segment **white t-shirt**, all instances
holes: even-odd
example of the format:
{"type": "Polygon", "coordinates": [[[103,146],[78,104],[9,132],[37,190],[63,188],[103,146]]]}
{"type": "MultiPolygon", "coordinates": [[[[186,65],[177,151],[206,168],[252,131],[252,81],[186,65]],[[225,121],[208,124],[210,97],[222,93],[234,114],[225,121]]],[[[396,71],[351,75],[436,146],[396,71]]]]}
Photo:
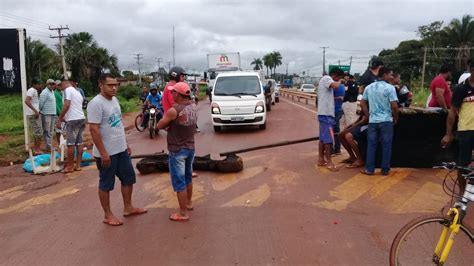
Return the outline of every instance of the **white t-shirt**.
{"type": "Polygon", "coordinates": [[[321,115],[335,117],[334,96],[334,90],[329,86],[335,81],[328,75],[326,75],[321,78],[319,82],[318,91],[318,107],[317,105],[318,112],[318,116],[321,115]]]}
{"type": "MultiPolygon", "coordinates": [[[[124,125],[123,126],[121,111],[119,102],[116,97],[113,97],[111,101],[99,94],[92,99],[88,104],[87,110],[88,116],[88,123],[99,124],[103,143],[106,150],[109,156],[123,152],[127,149],[124,125]]],[[[100,157],[100,152],[94,144],[93,151],[93,157],[100,157]]]]}
{"type": "Polygon", "coordinates": [[[74,120],[85,119],[85,117],[84,113],[82,109],[83,98],[81,94],[73,87],[69,87],[64,90],[64,100],[70,100],[70,106],[64,118],[66,122],[74,120]]]}
{"type": "MultiPolygon", "coordinates": [[[[39,111],[39,101],[38,92],[35,88],[31,87],[33,88],[28,89],[26,95],[26,96],[30,96],[32,100],[31,99],[31,103],[36,110],[37,111],[39,111]]],[[[25,114],[28,115],[35,115],[34,111],[28,106],[25,103],[25,114]]]]}

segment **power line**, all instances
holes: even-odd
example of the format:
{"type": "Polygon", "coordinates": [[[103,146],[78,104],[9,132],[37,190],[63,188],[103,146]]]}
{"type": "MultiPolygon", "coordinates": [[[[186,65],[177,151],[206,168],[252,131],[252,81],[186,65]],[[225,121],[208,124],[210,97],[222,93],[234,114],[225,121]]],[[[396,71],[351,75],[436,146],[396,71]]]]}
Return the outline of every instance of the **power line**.
{"type": "Polygon", "coordinates": [[[45,26],[46,27],[50,25],[52,23],[48,23],[32,19],[15,15],[2,11],[0,11],[0,15],[1,15],[5,17],[9,17],[17,20],[21,20],[26,21],[31,23],[35,23],[41,25],[41,24],[45,26]]]}

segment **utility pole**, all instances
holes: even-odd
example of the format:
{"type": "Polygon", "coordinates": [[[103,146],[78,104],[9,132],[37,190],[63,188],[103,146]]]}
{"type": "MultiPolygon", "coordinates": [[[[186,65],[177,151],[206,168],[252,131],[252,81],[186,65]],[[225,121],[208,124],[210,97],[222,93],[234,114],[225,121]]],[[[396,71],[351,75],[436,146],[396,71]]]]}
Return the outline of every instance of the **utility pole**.
{"type": "Polygon", "coordinates": [[[352,55],[350,58],[349,69],[349,74],[351,71],[352,59],[352,55]]]}
{"type": "Polygon", "coordinates": [[[288,67],[289,63],[285,63],[286,67],[286,78],[288,75],[288,67]]]}
{"type": "Polygon", "coordinates": [[[138,69],[139,85],[140,87],[142,84],[141,79],[141,75],[140,60],[141,59],[143,58],[143,54],[137,53],[135,54],[133,55],[135,55],[135,59],[137,60],[138,69]]]}
{"type": "Polygon", "coordinates": [[[171,67],[171,63],[172,62],[168,61],[168,71],[170,71],[171,67]]]}
{"type": "Polygon", "coordinates": [[[323,49],[323,76],[326,75],[325,60],[325,54],[326,48],[330,48],[326,46],[327,47],[319,47],[323,49]]]}
{"type": "Polygon", "coordinates": [[[423,91],[424,87],[425,71],[426,59],[427,53],[427,49],[428,48],[424,47],[424,54],[423,58],[422,73],[421,88],[423,91]]]}
{"type": "Polygon", "coordinates": [[[65,60],[63,45],[63,38],[68,36],[69,35],[64,35],[60,32],[63,30],[69,30],[68,26],[64,27],[61,25],[62,26],[55,28],[51,28],[49,25],[49,30],[56,31],[57,31],[58,35],[56,36],[50,36],[50,38],[58,38],[59,40],[60,51],[60,55],[62,60],[63,74],[64,79],[67,80],[68,80],[67,70],[65,60]]]}
{"type": "Polygon", "coordinates": [[[175,57],[175,32],[174,28],[175,29],[173,25],[173,38],[172,42],[173,48],[173,66],[176,66],[175,57]]]}
{"type": "Polygon", "coordinates": [[[161,84],[162,79],[160,71],[160,64],[162,60],[162,58],[157,58],[158,70],[157,74],[158,78],[160,81],[161,84]]]}

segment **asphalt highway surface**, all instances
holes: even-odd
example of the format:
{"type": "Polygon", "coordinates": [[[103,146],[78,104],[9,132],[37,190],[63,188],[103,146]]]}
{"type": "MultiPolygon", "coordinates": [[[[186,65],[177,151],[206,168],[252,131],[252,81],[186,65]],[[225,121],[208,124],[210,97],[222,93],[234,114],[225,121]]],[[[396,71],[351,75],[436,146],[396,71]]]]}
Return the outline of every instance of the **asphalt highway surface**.
{"type": "MultiPolygon", "coordinates": [[[[0,265],[273,265],[387,265],[391,242],[399,229],[411,219],[422,214],[439,213],[450,199],[442,190],[443,170],[394,168],[389,176],[366,176],[359,173],[359,169],[349,169],[339,162],[347,157],[346,153],[332,158],[341,169],[337,173],[317,166],[317,141],[239,154],[244,162],[244,171],[237,173],[198,172],[199,176],[194,179],[194,209],[190,214],[190,222],[172,222],[168,218],[178,205],[171,187],[168,173],[141,175],[137,172],[137,183],[134,188],[133,201],[136,206],[148,208],[148,214],[127,218],[122,217],[123,209],[118,180],[111,196],[112,209],[124,222],[124,226],[114,227],[102,224],[103,213],[97,196],[98,172],[94,165],[64,176],[60,181],[48,186],[31,189],[31,184],[19,185],[0,192],[0,265]]],[[[283,141],[313,137],[318,135],[315,107],[282,98],[269,112],[266,131],[255,128],[227,129],[220,133],[214,133],[209,112],[209,104],[206,100],[199,103],[199,127],[201,132],[196,134],[196,155],[210,154],[213,159],[221,159],[219,153],[283,141]]],[[[166,132],[161,131],[155,139],[149,139],[146,132],[141,133],[133,129],[126,134],[134,154],[152,153],[166,150],[166,132]]],[[[474,216],[471,212],[465,220],[473,226],[474,216]]]]}

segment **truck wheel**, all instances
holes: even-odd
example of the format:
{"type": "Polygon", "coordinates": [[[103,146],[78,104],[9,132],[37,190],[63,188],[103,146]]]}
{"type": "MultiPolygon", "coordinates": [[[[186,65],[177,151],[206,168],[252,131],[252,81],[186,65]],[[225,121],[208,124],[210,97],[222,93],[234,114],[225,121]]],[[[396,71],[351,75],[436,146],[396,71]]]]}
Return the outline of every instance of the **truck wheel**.
{"type": "Polygon", "coordinates": [[[217,132],[221,132],[221,126],[214,126],[214,131],[217,132]]]}
{"type": "Polygon", "coordinates": [[[279,98],[278,96],[275,100],[278,104],[279,101],[279,98]]]}
{"type": "Polygon", "coordinates": [[[270,112],[271,110],[271,103],[269,104],[267,104],[267,111],[270,112]]]}

